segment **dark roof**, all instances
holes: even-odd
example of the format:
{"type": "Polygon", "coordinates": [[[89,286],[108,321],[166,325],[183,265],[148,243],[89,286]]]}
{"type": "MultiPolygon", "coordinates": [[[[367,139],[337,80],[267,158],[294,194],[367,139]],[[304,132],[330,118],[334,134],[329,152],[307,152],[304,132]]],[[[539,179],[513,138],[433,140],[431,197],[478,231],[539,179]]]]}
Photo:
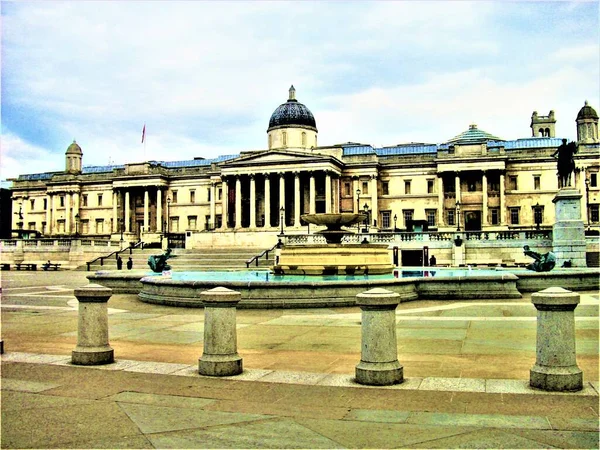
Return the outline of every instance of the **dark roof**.
{"type": "Polygon", "coordinates": [[[275,128],[290,126],[297,126],[306,127],[317,131],[316,124],[313,114],[306,106],[295,99],[295,90],[292,85],[290,89],[290,98],[284,103],[277,107],[271,116],[269,122],[269,126],[267,132],[275,128]]]}
{"type": "Polygon", "coordinates": [[[76,154],[80,155],[82,154],[82,150],[80,146],[77,144],[75,140],[73,140],[73,143],[69,145],[69,146],[67,149],[66,154],[76,154]]]}
{"type": "Polygon", "coordinates": [[[484,131],[477,128],[476,124],[470,124],[469,129],[447,141],[447,143],[452,144],[462,144],[481,143],[486,142],[491,140],[496,141],[500,141],[503,140],[484,131]]]}
{"type": "Polygon", "coordinates": [[[596,111],[592,107],[588,105],[588,101],[586,100],[584,105],[579,112],[577,116],[577,120],[590,118],[593,119],[598,119],[599,117],[596,111]]]}

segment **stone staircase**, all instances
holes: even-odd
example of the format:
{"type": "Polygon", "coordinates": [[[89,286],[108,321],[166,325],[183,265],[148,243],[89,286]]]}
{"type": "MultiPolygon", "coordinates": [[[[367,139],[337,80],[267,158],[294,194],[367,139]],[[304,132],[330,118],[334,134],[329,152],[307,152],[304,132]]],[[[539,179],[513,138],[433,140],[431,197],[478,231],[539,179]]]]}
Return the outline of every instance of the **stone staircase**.
{"type": "MultiPolygon", "coordinates": [[[[254,262],[246,269],[246,261],[259,254],[265,249],[259,248],[229,248],[172,249],[172,255],[176,256],[168,260],[168,264],[176,271],[203,271],[248,270],[265,269],[274,265],[274,252],[269,252],[269,259],[260,258],[258,268],[254,262]]],[[[123,270],[126,270],[126,264],[129,257],[133,259],[133,269],[149,269],[147,262],[149,256],[161,254],[162,250],[154,248],[150,249],[143,249],[135,248],[130,256],[128,250],[121,253],[123,261],[123,270]]],[[[102,267],[99,261],[91,265],[90,271],[105,270],[116,270],[116,256],[105,260],[102,267]]]]}

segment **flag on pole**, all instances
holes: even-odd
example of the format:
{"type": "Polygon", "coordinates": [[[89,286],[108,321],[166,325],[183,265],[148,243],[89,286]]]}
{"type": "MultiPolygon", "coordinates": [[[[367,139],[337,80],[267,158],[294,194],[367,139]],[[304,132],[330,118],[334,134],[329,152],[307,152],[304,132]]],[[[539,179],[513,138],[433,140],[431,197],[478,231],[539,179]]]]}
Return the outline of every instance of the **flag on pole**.
{"type": "Polygon", "coordinates": [[[141,143],[144,143],[145,139],[146,128],[145,124],[144,124],[142,132],[142,136],[141,143]]]}

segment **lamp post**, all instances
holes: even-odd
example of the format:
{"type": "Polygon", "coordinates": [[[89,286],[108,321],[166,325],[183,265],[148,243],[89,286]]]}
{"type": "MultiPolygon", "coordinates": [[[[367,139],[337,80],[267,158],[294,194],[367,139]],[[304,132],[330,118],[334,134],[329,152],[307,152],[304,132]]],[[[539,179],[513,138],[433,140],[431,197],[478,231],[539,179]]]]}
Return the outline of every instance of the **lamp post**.
{"type": "Polygon", "coordinates": [[[364,208],[365,215],[366,215],[364,223],[365,225],[365,230],[367,234],[369,231],[369,216],[368,212],[369,212],[368,206],[365,202],[363,209],[364,208]]]}
{"type": "Polygon", "coordinates": [[[283,235],[284,233],[284,214],[285,210],[283,206],[281,206],[280,211],[280,223],[281,229],[280,234],[283,235]]]}
{"type": "Polygon", "coordinates": [[[536,225],[536,229],[538,230],[540,229],[541,217],[541,212],[539,203],[538,201],[534,207],[534,221],[536,225]]]}
{"type": "Polygon", "coordinates": [[[457,231],[460,231],[460,203],[458,200],[456,203],[456,213],[457,227],[457,231]]]}
{"type": "Polygon", "coordinates": [[[124,239],[123,235],[124,231],[124,220],[122,217],[118,219],[119,223],[120,235],[120,249],[122,252],[123,248],[123,243],[124,239]]]}
{"type": "Polygon", "coordinates": [[[590,179],[586,177],[585,179],[586,193],[586,210],[587,222],[588,228],[590,225],[590,219],[589,200],[589,193],[590,183],[590,179]]]}
{"type": "Polygon", "coordinates": [[[393,218],[394,222],[394,232],[398,231],[397,230],[397,216],[395,213],[393,218]]]}
{"type": "Polygon", "coordinates": [[[166,232],[167,236],[169,234],[170,218],[170,208],[171,198],[169,195],[166,200],[167,204],[167,213],[166,228],[166,232]]]}
{"type": "Polygon", "coordinates": [[[74,217],[75,223],[75,237],[78,238],[79,234],[79,230],[80,216],[78,212],[74,217]]]}
{"type": "MultiPolygon", "coordinates": [[[[360,200],[359,198],[361,191],[362,190],[358,189],[356,190],[357,206],[357,213],[360,213],[360,208],[359,204],[360,200]]],[[[359,232],[360,232],[360,223],[357,223],[357,227],[359,232]]]]}

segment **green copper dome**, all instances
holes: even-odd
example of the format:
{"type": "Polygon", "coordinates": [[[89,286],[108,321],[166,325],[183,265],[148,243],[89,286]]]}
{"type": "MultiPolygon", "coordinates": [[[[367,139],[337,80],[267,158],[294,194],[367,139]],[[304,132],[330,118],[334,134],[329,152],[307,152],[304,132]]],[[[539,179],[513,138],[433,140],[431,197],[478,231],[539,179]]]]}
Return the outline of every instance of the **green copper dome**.
{"type": "Polygon", "coordinates": [[[470,124],[469,129],[447,141],[448,144],[464,144],[481,143],[489,141],[502,141],[503,139],[497,137],[491,134],[477,128],[476,124],[470,124]]]}

